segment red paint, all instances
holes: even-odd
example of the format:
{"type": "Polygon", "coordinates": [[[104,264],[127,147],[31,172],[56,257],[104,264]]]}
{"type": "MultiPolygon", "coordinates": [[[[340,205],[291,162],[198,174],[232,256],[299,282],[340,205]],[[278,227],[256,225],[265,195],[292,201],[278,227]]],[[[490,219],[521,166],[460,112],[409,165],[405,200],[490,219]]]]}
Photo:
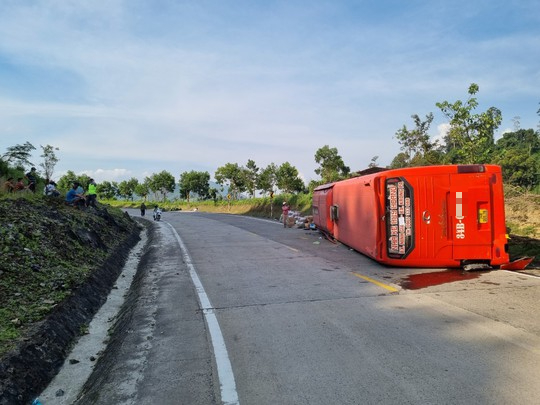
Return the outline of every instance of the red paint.
{"type": "Polygon", "coordinates": [[[409,275],[400,285],[405,289],[414,290],[439,285],[460,281],[474,279],[478,278],[483,273],[475,272],[464,272],[460,270],[447,270],[438,272],[409,275]]]}

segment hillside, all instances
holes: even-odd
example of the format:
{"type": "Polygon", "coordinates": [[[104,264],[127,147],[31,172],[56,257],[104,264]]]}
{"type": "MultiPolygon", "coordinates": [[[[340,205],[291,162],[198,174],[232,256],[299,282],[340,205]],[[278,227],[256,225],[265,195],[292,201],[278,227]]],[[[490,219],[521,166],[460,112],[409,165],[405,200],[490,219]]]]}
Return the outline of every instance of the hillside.
{"type": "Polygon", "coordinates": [[[117,277],[130,250],[139,239],[140,226],[120,210],[100,205],[97,209],[91,208],[80,210],[65,206],[62,200],[29,195],[29,198],[0,198],[0,404],[25,403],[40,391],[60,366],[71,344],[78,335],[82,333],[96,311],[105,300],[117,277]]]}

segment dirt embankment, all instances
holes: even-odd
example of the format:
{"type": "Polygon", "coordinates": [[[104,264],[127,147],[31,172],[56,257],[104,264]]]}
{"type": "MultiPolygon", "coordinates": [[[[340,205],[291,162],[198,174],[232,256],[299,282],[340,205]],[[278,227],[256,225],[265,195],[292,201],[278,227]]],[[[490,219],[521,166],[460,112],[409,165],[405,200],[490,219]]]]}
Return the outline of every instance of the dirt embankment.
{"type": "Polygon", "coordinates": [[[61,366],[76,338],[83,333],[94,315],[104,302],[122,269],[129,252],[139,239],[140,226],[122,211],[101,205],[97,209],[91,208],[80,210],[65,206],[62,201],[37,197],[0,200],[0,405],[30,403],[47,385],[61,366]]]}

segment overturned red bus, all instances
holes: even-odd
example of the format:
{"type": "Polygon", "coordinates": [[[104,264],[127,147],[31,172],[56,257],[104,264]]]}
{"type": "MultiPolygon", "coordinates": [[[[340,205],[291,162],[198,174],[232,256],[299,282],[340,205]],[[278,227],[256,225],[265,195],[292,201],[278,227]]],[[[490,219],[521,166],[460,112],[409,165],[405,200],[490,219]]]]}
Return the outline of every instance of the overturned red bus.
{"type": "Polygon", "coordinates": [[[509,262],[506,232],[502,176],[500,167],[493,165],[447,165],[386,170],[320,186],[313,191],[313,217],[317,227],[346,245],[384,264],[405,267],[496,267],[509,262]]]}

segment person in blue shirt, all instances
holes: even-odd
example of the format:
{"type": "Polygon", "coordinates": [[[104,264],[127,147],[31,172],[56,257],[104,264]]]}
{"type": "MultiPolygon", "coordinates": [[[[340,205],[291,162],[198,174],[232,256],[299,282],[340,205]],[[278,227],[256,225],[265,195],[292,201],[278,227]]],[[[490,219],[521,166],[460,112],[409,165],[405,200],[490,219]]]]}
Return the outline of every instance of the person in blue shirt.
{"type": "Polygon", "coordinates": [[[78,182],[75,182],[70,190],[67,192],[65,200],[67,204],[77,207],[78,206],[85,206],[85,199],[83,195],[82,194],[78,194],[78,190],[77,190],[80,186],[78,182]]]}

